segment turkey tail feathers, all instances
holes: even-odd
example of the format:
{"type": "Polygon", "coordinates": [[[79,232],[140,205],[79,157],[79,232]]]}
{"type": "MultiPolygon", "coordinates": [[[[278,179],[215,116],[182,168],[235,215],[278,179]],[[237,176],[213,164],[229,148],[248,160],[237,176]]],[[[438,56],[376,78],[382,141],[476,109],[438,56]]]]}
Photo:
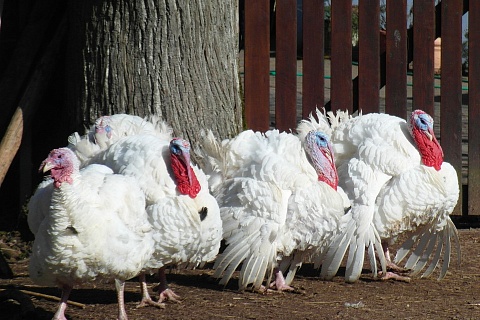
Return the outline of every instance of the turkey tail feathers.
{"type": "Polygon", "coordinates": [[[461,261],[461,250],[458,235],[458,231],[449,216],[446,223],[440,231],[435,228],[439,219],[435,219],[432,223],[425,226],[405,241],[397,252],[394,262],[399,263],[410,254],[404,267],[411,270],[411,276],[417,276],[425,267],[429,263],[428,267],[421,276],[423,279],[429,277],[440,263],[443,260],[438,280],[444,279],[450,264],[452,247],[452,242],[456,243],[456,248],[459,265],[461,261]]]}
{"type": "Polygon", "coordinates": [[[226,285],[239,265],[248,255],[248,246],[243,246],[240,242],[235,245],[231,245],[225,249],[225,251],[217,257],[213,269],[214,267],[215,272],[213,276],[216,278],[221,278],[219,284],[226,285]]]}
{"type": "Polygon", "coordinates": [[[225,169],[224,169],[226,158],[225,151],[215,137],[211,130],[201,131],[201,148],[197,146],[194,151],[202,168],[208,175],[209,187],[213,194],[216,195],[219,187],[223,183],[224,179],[225,169]]]}
{"type": "MultiPolygon", "coordinates": [[[[292,282],[298,269],[301,267],[303,259],[302,260],[303,256],[302,254],[295,254],[293,258],[294,259],[289,260],[289,265],[288,272],[285,278],[285,283],[289,286],[292,282]]],[[[283,274],[287,270],[282,270],[283,274]]],[[[280,269],[282,269],[281,266],[280,269]]]]}
{"type": "Polygon", "coordinates": [[[339,268],[342,261],[353,236],[354,229],[354,225],[352,224],[346,228],[344,232],[338,235],[333,241],[330,247],[327,252],[323,261],[320,276],[324,279],[331,280],[336,274],[339,268]]]}
{"type": "Polygon", "coordinates": [[[269,268],[273,268],[273,261],[275,261],[276,247],[274,244],[262,246],[264,250],[260,250],[260,252],[251,252],[250,247],[247,243],[253,243],[260,239],[260,232],[258,231],[244,238],[239,242],[231,242],[227,247],[223,253],[219,255],[213,267],[215,271],[213,277],[222,279],[218,282],[223,285],[226,285],[240,264],[242,264],[239,279],[239,290],[245,290],[249,284],[253,284],[253,289],[260,289],[269,268]],[[270,252],[264,252],[266,248],[270,252]]]}
{"type": "Polygon", "coordinates": [[[376,229],[372,223],[362,232],[358,233],[359,228],[355,220],[349,220],[345,227],[341,228],[341,233],[334,239],[327,252],[322,265],[321,273],[321,277],[325,279],[330,279],[334,277],[338,270],[348,248],[349,251],[346,266],[345,276],[346,282],[355,282],[359,278],[362,271],[365,255],[365,247],[368,251],[370,267],[375,278],[378,270],[375,253],[377,253],[380,263],[382,271],[386,273],[386,260],[384,255],[380,237],[376,229]]]}

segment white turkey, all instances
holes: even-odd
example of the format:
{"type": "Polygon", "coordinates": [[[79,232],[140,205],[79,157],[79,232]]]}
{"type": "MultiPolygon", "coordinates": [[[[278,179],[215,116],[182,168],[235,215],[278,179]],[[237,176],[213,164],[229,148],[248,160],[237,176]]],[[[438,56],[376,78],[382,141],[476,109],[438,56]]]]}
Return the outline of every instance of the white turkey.
{"type": "MultiPolygon", "coordinates": [[[[432,117],[420,110],[415,110],[408,121],[386,114],[368,114],[350,118],[340,111],[336,117],[330,114],[333,132],[332,141],[341,185],[352,201],[351,211],[343,217],[339,233],[328,252],[321,271],[322,276],[329,279],[335,275],[348,249],[345,277],[347,282],[355,282],[360,276],[364,260],[365,249],[367,249],[372,271],[377,277],[376,253],[380,262],[383,279],[391,278],[409,281],[409,279],[392,272],[386,273],[387,266],[394,271],[404,271],[395,265],[410,254],[404,268],[412,270],[411,276],[419,273],[429,262],[429,266],[422,276],[428,277],[443,258],[443,265],[440,272],[439,279],[445,276],[450,262],[451,242],[455,240],[459,259],[460,251],[457,231],[449,215],[453,210],[459,197],[459,187],[457,173],[449,163],[443,161],[443,152],[434,134],[432,117]],[[409,237],[398,250],[394,261],[391,260],[389,248],[400,234],[409,233],[409,237]]],[[[312,116],[309,123],[316,128],[323,128],[323,120],[317,124],[312,116]]],[[[317,111],[317,117],[324,117],[321,113],[317,111]]]]}
{"type": "Polygon", "coordinates": [[[150,304],[163,307],[162,300],[175,300],[178,296],[167,286],[165,274],[165,266],[183,264],[192,267],[203,264],[214,259],[219,251],[222,234],[222,226],[219,207],[215,199],[209,192],[207,177],[199,168],[190,162],[190,143],[182,138],[174,138],[170,140],[161,139],[157,136],[140,134],[121,138],[91,159],[91,163],[100,163],[108,166],[116,173],[134,177],[146,196],[148,219],[153,228],[154,246],[154,253],[144,269],[146,274],[158,269],[158,275],[160,279],[158,302],[153,301],[149,296],[145,280],[145,273],[140,276],[142,287],[142,301],[140,305],[150,304]]]}
{"type": "Polygon", "coordinates": [[[333,153],[327,136],[320,132],[313,131],[306,136],[304,144],[294,135],[276,130],[268,131],[264,134],[247,130],[230,140],[224,140],[220,144],[209,130],[197,151],[211,179],[213,191],[219,203],[223,225],[226,248],[217,258],[214,265],[215,272],[214,277],[221,278],[220,284],[227,284],[237,267],[242,265],[239,278],[239,289],[243,290],[252,284],[252,289],[256,291],[266,290],[262,284],[265,278],[268,278],[266,289],[270,287],[279,291],[292,290],[290,286],[297,269],[305,261],[316,258],[320,261],[323,252],[337,228],[337,222],[344,213],[345,200],[337,191],[338,176],[334,165],[333,153]],[[275,275],[275,281],[269,284],[272,271],[275,275]],[[289,270],[286,278],[282,275],[289,270]]]}
{"type": "MultiPolygon", "coordinates": [[[[40,225],[43,220],[48,214],[50,207],[51,198],[54,190],[54,179],[50,176],[46,176],[44,180],[38,185],[34,193],[27,204],[28,212],[27,220],[30,230],[33,234],[35,236],[40,225]]],[[[111,174],[112,170],[106,166],[98,165],[91,165],[82,169],[82,176],[88,180],[91,175],[93,180],[98,177],[99,172],[102,172],[106,174],[111,174]]]]}
{"type": "Polygon", "coordinates": [[[38,185],[34,193],[30,199],[27,206],[28,210],[27,220],[30,230],[34,236],[36,235],[39,227],[42,222],[47,215],[50,210],[51,199],[54,189],[54,182],[51,177],[47,177],[38,185]]]}
{"type": "MultiPolygon", "coordinates": [[[[30,278],[39,285],[57,286],[62,289],[61,301],[53,319],[66,320],[65,314],[68,296],[75,285],[97,281],[115,281],[118,300],[118,319],[127,319],[124,303],[124,281],[137,276],[152,254],[153,248],[152,228],[147,221],[144,195],[133,178],[115,174],[105,166],[95,165],[79,170],[79,161],[71,150],[67,148],[53,149],[39,168],[45,172],[50,171],[52,179],[42,183],[32,199],[33,203],[40,204],[39,210],[29,212],[29,225],[35,236],[29,264],[30,278]]],[[[29,208],[34,208],[32,203],[29,208]]]]}
{"type": "Polygon", "coordinates": [[[158,136],[159,138],[168,140],[172,138],[171,134],[173,130],[163,121],[154,115],[143,118],[134,115],[122,114],[115,114],[113,115],[99,117],[86,133],[82,137],[76,132],[68,137],[69,146],[76,154],[80,160],[82,165],[99,152],[105,149],[116,141],[123,137],[138,134],[149,134],[158,136]]]}

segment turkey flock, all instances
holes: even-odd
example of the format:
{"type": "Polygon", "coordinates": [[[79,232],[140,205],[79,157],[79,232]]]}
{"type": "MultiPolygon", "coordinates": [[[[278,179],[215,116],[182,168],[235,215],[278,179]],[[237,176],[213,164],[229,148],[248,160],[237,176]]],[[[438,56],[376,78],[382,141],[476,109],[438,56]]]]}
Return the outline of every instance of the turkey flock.
{"type": "Polygon", "coordinates": [[[209,130],[202,130],[199,144],[192,147],[188,141],[174,136],[171,126],[155,116],[144,118],[123,114],[100,117],[84,135],[74,133],[69,137],[67,146],[52,150],[40,166],[40,172],[50,172],[39,185],[28,203],[28,224],[35,237],[29,264],[30,277],[36,284],[59,287],[62,291],[61,300],[53,319],[64,320],[68,297],[74,287],[86,282],[115,282],[118,302],[118,319],[127,319],[124,301],[124,288],[127,280],[137,277],[141,287],[141,299],[138,305],[165,308],[165,301],[179,301],[180,297],[167,286],[166,273],[167,268],[199,268],[210,262],[215,276],[223,286],[233,279],[238,279],[238,289],[266,293],[296,290],[292,284],[296,273],[303,263],[311,263],[318,271],[320,279],[329,280],[337,274],[341,265],[345,266],[345,282],[355,282],[360,278],[366,259],[374,279],[408,281],[415,276],[428,277],[439,267],[438,279],[444,278],[449,267],[453,244],[460,260],[458,233],[450,217],[459,197],[459,185],[456,170],[443,159],[443,151],[434,134],[432,117],[421,110],[414,110],[407,121],[391,115],[374,113],[353,116],[341,111],[325,113],[318,111],[300,122],[294,134],[272,130],[264,132],[243,131],[235,137],[221,141],[209,130]],[[155,274],[159,283],[155,288],[155,297],[150,296],[146,275],[155,274]],[[391,250],[399,237],[403,243],[391,250]],[[190,158],[194,154],[199,161],[195,165],[190,158]]]}

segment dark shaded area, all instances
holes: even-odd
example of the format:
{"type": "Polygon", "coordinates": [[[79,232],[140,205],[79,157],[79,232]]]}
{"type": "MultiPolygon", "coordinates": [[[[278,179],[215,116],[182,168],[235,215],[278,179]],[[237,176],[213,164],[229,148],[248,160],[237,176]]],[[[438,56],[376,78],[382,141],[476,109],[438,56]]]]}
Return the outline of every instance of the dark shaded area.
{"type": "MultiPolygon", "coordinates": [[[[22,213],[22,207],[30,196],[36,186],[43,178],[37,171],[40,164],[52,147],[52,141],[57,145],[66,145],[66,138],[68,131],[63,97],[65,68],[64,64],[66,42],[64,38],[55,61],[55,66],[52,70],[39,70],[47,74],[46,88],[35,98],[39,104],[35,106],[28,106],[34,111],[30,117],[26,118],[21,147],[14,159],[0,189],[0,214],[2,218],[0,224],[0,231],[7,231],[18,230],[25,234],[27,238],[30,236],[25,217],[22,213]]],[[[0,133],[2,137],[34,73],[38,72],[39,64],[47,50],[65,13],[66,2],[57,0],[51,0],[39,2],[31,0],[5,0],[0,35],[0,94],[2,98],[2,108],[0,108],[0,133]]]]}

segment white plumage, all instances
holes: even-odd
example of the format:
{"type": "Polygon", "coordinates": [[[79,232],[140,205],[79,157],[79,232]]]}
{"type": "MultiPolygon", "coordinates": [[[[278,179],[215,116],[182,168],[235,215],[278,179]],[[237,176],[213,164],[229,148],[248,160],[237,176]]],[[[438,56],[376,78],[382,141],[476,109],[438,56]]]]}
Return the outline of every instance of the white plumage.
{"type": "Polygon", "coordinates": [[[30,199],[27,206],[28,210],[27,220],[30,230],[35,237],[41,224],[44,219],[48,214],[50,210],[50,206],[52,194],[54,189],[53,181],[54,180],[50,177],[44,179],[37,187],[35,192],[30,199]]]}
{"type": "MultiPolygon", "coordinates": [[[[44,180],[38,185],[34,193],[27,204],[28,212],[27,220],[30,230],[33,234],[35,236],[40,225],[50,210],[51,203],[51,199],[54,189],[54,179],[47,175],[44,180]]],[[[86,167],[81,170],[84,179],[93,179],[97,178],[99,173],[109,174],[113,173],[111,169],[102,165],[93,164],[86,167]]]]}
{"type": "Polygon", "coordinates": [[[226,284],[238,266],[242,265],[239,281],[239,289],[242,290],[251,284],[254,290],[259,290],[266,277],[270,278],[271,272],[276,271],[274,287],[278,290],[288,290],[297,269],[305,261],[316,258],[320,260],[324,249],[337,228],[337,222],[344,213],[344,202],[342,196],[335,190],[337,178],[330,146],[326,135],[316,132],[309,135],[304,147],[299,139],[294,135],[271,130],[264,134],[247,130],[232,139],[218,143],[211,132],[206,133],[197,153],[202,157],[203,166],[210,177],[212,192],[219,202],[224,231],[223,236],[227,245],[226,250],[216,259],[214,277],[221,278],[220,283],[226,284]],[[282,273],[289,271],[285,281],[282,273]]]}
{"type": "Polygon", "coordinates": [[[141,306],[146,303],[159,306],[164,299],[170,299],[175,300],[177,296],[167,287],[164,270],[169,265],[184,264],[190,266],[197,266],[213,260],[216,256],[219,250],[222,233],[222,227],[218,205],[214,197],[210,195],[206,176],[198,167],[190,164],[190,146],[188,142],[179,138],[162,139],[157,135],[138,134],[121,138],[91,159],[90,162],[104,164],[111,168],[114,172],[135,178],[146,196],[148,219],[153,228],[154,246],[154,253],[144,269],[145,273],[159,269],[160,284],[159,289],[160,297],[158,303],[152,301],[147,291],[144,274],[141,278],[143,295],[141,306]]]}
{"type": "MultiPolygon", "coordinates": [[[[341,230],[328,252],[322,268],[321,275],[328,279],[335,275],[345,254],[349,249],[345,279],[350,282],[356,281],[360,276],[364,260],[365,247],[367,249],[372,271],[377,275],[376,253],[380,261],[383,278],[396,277],[393,273],[385,273],[387,267],[398,268],[390,259],[389,247],[400,233],[414,232],[397,253],[394,261],[398,263],[411,254],[404,267],[413,270],[412,275],[417,274],[430,262],[430,266],[422,276],[429,276],[442,258],[444,262],[439,278],[444,278],[449,265],[452,239],[458,241],[457,231],[449,216],[457,203],[459,192],[457,173],[451,165],[443,161],[443,153],[433,133],[433,119],[421,110],[415,110],[408,123],[403,119],[385,114],[371,114],[349,117],[346,113],[338,112],[336,117],[330,114],[332,134],[332,142],[335,153],[340,183],[352,201],[352,210],[342,218],[341,230]]],[[[325,115],[317,111],[317,117],[323,118],[318,124],[313,117],[303,123],[308,128],[323,129],[325,122],[325,115]]]]}
{"type": "Polygon", "coordinates": [[[86,133],[82,137],[76,132],[68,137],[69,147],[73,150],[81,162],[81,166],[98,153],[106,148],[121,138],[127,136],[139,134],[146,134],[155,135],[164,140],[171,138],[172,130],[165,122],[160,120],[157,116],[153,115],[143,118],[134,115],[122,114],[115,114],[115,115],[99,117],[86,133]]]}
{"type": "Polygon", "coordinates": [[[42,164],[41,169],[52,172],[52,178],[41,183],[29,205],[29,225],[35,236],[29,266],[30,277],[35,282],[42,285],[56,285],[62,289],[62,299],[54,319],[66,319],[64,314],[68,296],[73,286],[86,282],[115,280],[118,295],[119,319],[127,319],[123,301],[123,290],[125,280],[132,278],[139,273],[152,254],[153,246],[151,227],[148,223],[145,208],[145,197],[133,178],[115,174],[105,166],[93,165],[79,171],[79,161],[69,148],[54,149],[42,164]]]}

